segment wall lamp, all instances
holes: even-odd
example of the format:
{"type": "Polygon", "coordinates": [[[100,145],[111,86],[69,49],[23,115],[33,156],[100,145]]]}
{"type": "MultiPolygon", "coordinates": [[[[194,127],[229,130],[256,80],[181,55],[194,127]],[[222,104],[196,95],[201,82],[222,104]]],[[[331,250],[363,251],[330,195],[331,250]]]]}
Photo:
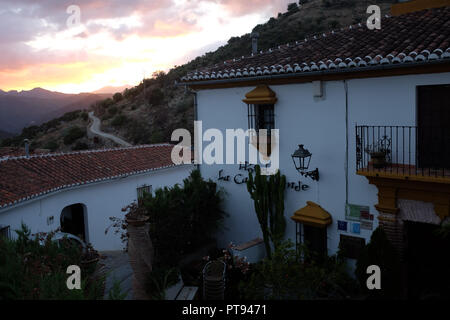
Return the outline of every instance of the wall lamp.
{"type": "Polygon", "coordinates": [[[318,168],[312,171],[305,171],[308,169],[309,165],[312,155],[301,143],[299,147],[291,156],[293,160],[296,169],[302,176],[309,177],[313,180],[319,181],[319,173],[318,168]]]}

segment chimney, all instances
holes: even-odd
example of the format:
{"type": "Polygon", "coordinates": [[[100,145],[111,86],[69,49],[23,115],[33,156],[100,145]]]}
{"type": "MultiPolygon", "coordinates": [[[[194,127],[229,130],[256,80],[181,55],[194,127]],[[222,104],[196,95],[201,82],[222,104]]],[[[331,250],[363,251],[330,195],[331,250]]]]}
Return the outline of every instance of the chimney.
{"type": "Polygon", "coordinates": [[[28,139],[24,139],[25,150],[25,154],[28,159],[29,156],[29,141],[28,139]]]}
{"type": "Polygon", "coordinates": [[[257,32],[253,32],[251,33],[252,49],[252,54],[257,54],[258,50],[258,43],[259,33],[257,32]]]}

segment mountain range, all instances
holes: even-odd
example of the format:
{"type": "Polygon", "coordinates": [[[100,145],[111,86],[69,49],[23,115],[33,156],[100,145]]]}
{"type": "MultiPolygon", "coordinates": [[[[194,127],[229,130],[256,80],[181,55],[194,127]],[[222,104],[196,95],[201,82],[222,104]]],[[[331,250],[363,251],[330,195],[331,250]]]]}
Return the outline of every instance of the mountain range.
{"type": "Polygon", "coordinates": [[[6,92],[0,89],[0,136],[6,137],[9,135],[14,135],[20,133],[23,128],[32,125],[38,125],[44,122],[60,116],[67,112],[83,109],[86,109],[97,101],[110,97],[112,93],[90,93],[68,94],[46,90],[41,88],[33,88],[35,89],[20,91],[13,90],[6,92]]]}

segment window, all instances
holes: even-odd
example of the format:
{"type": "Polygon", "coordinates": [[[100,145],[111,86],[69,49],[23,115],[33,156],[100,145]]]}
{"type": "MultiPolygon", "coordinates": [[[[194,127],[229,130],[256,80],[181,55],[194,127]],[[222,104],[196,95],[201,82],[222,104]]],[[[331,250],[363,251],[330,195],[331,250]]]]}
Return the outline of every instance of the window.
{"type": "Polygon", "coordinates": [[[450,168],[450,110],[449,106],[450,96],[450,84],[442,85],[421,86],[417,87],[417,124],[418,128],[417,132],[418,156],[418,166],[424,168],[450,168]]]}
{"type": "Polygon", "coordinates": [[[264,149],[265,146],[263,145],[267,140],[267,155],[270,155],[271,151],[271,130],[275,128],[274,119],[274,104],[248,104],[248,123],[249,129],[255,129],[256,137],[250,137],[250,139],[256,139],[250,142],[255,143],[259,151],[262,144],[264,149]],[[266,140],[260,134],[260,129],[266,129],[266,140]]]}
{"type": "Polygon", "coordinates": [[[8,226],[0,225],[0,238],[11,239],[10,234],[10,226],[8,226]]]}
{"type": "Polygon", "coordinates": [[[253,135],[250,136],[250,143],[253,145],[264,155],[270,156],[272,145],[275,141],[271,141],[271,130],[275,128],[274,123],[274,106],[277,101],[276,93],[270,89],[267,85],[259,85],[254,89],[247,93],[242,101],[247,104],[248,112],[248,127],[250,130],[254,130],[253,135]],[[266,129],[266,136],[262,135],[261,129],[266,129]]]}
{"type": "Polygon", "coordinates": [[[152,192],[152,186],[150,185],[145,185],[141,187],[138,187],[137,190],[137,196],[138,202],[142,201],[143,199],[145,194],[151,194],[152,192]]]}
{"type": "Polygon", "coordinates": [[[319,259],[323,257],[327,256],[327,229],[324,227],[318,227],[300,223],[296,223],[296,231],[297,235],[296,244],[304,244],[314,256],[319,259]]]}
{"type": "Polygon", "coordinates": [[[327,256],[327,235],[326,228],[316,227],[311,226],[307,225],[303,225],[303,231],[304,233],[303,240],[307,247],[313,252],[319,256],[327,256]]]}

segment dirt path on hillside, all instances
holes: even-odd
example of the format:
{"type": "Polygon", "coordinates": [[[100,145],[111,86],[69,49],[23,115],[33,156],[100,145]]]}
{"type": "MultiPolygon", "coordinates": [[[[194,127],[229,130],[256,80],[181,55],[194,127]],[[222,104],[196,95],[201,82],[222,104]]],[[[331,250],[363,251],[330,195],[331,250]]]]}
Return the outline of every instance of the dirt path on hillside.
{"type": "Polygon", "coordinates": [[[102,131],[101,132],[100,126],[101,122],[99,118],[95,116],[94,116],[93,112],[89,112],[89,117],[92,121],[91,125],[87,128],[92,134],[97,135],[98,135],[107,139],[109,139],[122,146],[128,147],[133,145],[120,138],[111,134],[106,133],[102,131]]]}

